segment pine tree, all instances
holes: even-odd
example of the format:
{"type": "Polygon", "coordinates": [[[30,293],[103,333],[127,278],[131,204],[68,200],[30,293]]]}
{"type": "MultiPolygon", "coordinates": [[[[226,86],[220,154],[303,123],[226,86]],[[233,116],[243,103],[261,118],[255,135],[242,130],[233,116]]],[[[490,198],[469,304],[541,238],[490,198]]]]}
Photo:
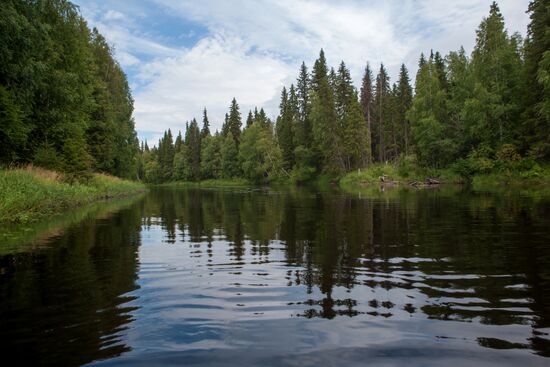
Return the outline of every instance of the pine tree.
{"type": "Polygon", "coordinates": [[[240,110],[239,112],[239,107],[235,98],[234,97],[231,103],[229,114],[227,121],[227,129],[231,134],[236,144],[237,148],[240,142],[241,128],[242,124],[240,110]]]}
{"type": "Polygon", "coordinates": [[[384,138],[386,134],[386,128],[385,123],[386,118],[389,118],[389,106],[391,91],[389,81],[389,77],[382,63],[376,79],[375,92],[375,97],[373,106],[374,124],[371,134],[373,138],[373,152],[376,152],[377,158],[379,162],[384,162],[386,159],[385,143],[384,138]]]}
{"type": "Polygon", "coordinates": [[[318,92],[321,82],[327,78],[328,74],[328,69],[323,49],[320,50],[319,58],[315,61],[311,81],[311,90],[318,92]]]}
{"type": "Polygon", "coordinates": [[[335,108],[334,97],[332,89],[329,84],[328,77],[319,79],[317,90],[312,95],[311,119],[312,125],[312,131],[315,153],[320,159],[318,162],[318,169],[330,172],[342,172],[345,167],[340,143],[340,139],[337,133],[338,129],[338,119],[335,108]]]}
{"type": "Polygon", "coordinates": [[[225,114],[224,123],[222,124],[221,133],[224,137],[228,135],[230,131],[229,116],[229,114],[227,113],[225,114]]]}
{"type": "Polygon", "coordinates": [[[200,164],[201,146],[201,142],[200,131],[196,119],[193,119],[189,125],[189,127],[187,131],[185,140],[186,140],[187,155],[186,156],[187,160],[187,164],[189,168],[189,179],[194,181],[200,179],[200,164]]]}
{"type": "Polygon", "coordinates": [[[410,136],[410,125],[406,115],[406,113],[410,107],[412,102],[412,89],[410,82],[408,71],[405,64],[401,64],[400,71],[396,94],[397,112],[397,117],[400,131],[402,136],[400,140],[403,151],[406,155],[409,154],[410,136]]]}
{"type": "Polygon", "coordinates": [[[299,114],[298,125],[295,136],[296,140],[296,146],[309,147],[310,145],[310,130],[311,130],[309,118],[310,110],[310,103],[309,96],[311,91],[310,80],[307,68],[304,62],[302,62],[296,88],[297,101],[299,114]]]}
{"type": "Polygon", "coordinates": [[[372,129],[373,106],[374,100],[374,96],[372,83],[373,77],[372,72],[370,69],[370,65],[367,63],[362,81],[361,92],[360,99],[361,97],[361,104],[364,116],[366,123],[369,136],[369,151],[373,151],[371,139],[372,129]]]}
{"type": "Polygon", "coordinates": [[[210,131],[209,126],[210,126],[206,108],[204,108],[203,113],[203,125],[200,133],[201,139],[204,139],[205,137],[210,135],[210,131]]]}
{"type": "Polygon", "coordinates": [[[282,152],[283,165],[286,170],[291,170],[294,163],[294,149],[292,125],[293,123],[293,112],[289,102],[287,90],[284,86],[281,94],[280,111],[276,126],[278,142],[282,152]]]}
{"type": "Polygon", "coordinates": [[[175,152],[174,147],[173,141],[173,137],[170,129],[164,133],[163,138],[159,141],[158,152],[158,159],[160,170],[160,179],[163,183],[172,179],[172,175],[174,159],[175,152]]]}
{"type": "Polygon", "coordinates": [[[272,125],[263,108],[261,108],[258,114],[257,120],[259,123],[263,128],[272,129],[272,125]]]}
{"type": "Polygon", "coordinates": [[[448,91],[448,86],[449,88],[447,77],[447,73],[445,63],[440,53],[437,51],[434,56],[433,62],[440,84],[445,91],[448,91]]]}
{"type": "Polygon", "coordinates": [[[351,100],[354,96],[354,89],[351,78],[350,72],[345,65],[346,64],[342,61],[338,69],[338,72],[335,76],[334,86],[335,94],[335,102],[336,112],[339,119],[342,120],[345,118],[345,114],[347,110],[347,106],[351,103],[351,100]]]}
{"type": "Polygon", "coordinates": [[[184,144],[183,138],[181,132],[182,131],[178,131],[178,134],[175,141],[174,145],[174,149],[175,153],[177,153],[181,152],[184,144]]]}
{"type": "Polygon", "coordinates": [[[248,116],[246,122],[246,128],[248,128],[253,124],[254,120],[254,118],[251,110],[249,110],[248,116]]]}

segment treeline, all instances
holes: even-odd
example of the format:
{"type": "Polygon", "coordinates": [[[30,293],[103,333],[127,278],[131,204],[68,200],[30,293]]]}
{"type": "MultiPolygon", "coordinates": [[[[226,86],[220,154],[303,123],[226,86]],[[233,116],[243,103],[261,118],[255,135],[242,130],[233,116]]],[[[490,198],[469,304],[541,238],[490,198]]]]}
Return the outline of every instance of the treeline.
{"type": "Polygon", "coordinates": [[[519,34],[508,35],[504,21],[496,2],[491,5],[489,14],[480,24],[473,53],[469,57],[462,48],[445,56],[431,50],[429,56],[420,55],[414,93],[406,66],[402,64],[397,82],[392,84],[383,63],[375,76],[368,62],[359,91],[353,86],[349,70],[342,61],[337,69],[329,68],[322,49],[311,71],[302,63],[296,83],[282,90],[279,115],[274,125],[262,111],[249,112],[243,129],[237,101],[233,100],[221,131],[211,135],[205,109],[202,130],[194,119],[186,127],[184,135],[179,134],[174,143],[171,131],[166,132],[157,147],[150,149],[143,144],[140,174],[151,182],[243,177],[255,181],[291,177],[297,181],[305,181],[321,173],[340,174],[378,162],[391,162],[405,159],[423,167],[439,168],[452,167],[461,173],[468,174],[490,170],[503,161],[527,168],[550,157],[550,39],[548,31],[550,22],[550,0],[535,0],[528,6],[531,20],[525,41],[519,34]]]}
{"type": "Polygon", "coordinates": [[[139,147],[132,117],[133,102],[125,74],[114,58],[112,49],[97,29],[90,30],[75,4],[65,0],[3,0],[0,9],[0,165],[32,163],[44,167],[79,175],[93,170],[128,178],[136,178],[139,147]]]}

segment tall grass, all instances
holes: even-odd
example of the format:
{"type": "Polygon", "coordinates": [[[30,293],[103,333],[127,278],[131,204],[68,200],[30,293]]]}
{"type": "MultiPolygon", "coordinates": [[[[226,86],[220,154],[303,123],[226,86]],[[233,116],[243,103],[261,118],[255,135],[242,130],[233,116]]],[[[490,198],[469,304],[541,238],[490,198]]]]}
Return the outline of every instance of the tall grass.
{"type": "Polygon", "coordinates": [[[144,186],[139,183],[122,180],[111,176],[100,174],[94,174],[83,182],[67,183],[62,174],[36,167],[30,166],[23,168],[0,170],[0,222],[9,223],[24,223],[36,220],[41,217],[54,214],[100,199],[121,196],[144,190],[144,186]]]}

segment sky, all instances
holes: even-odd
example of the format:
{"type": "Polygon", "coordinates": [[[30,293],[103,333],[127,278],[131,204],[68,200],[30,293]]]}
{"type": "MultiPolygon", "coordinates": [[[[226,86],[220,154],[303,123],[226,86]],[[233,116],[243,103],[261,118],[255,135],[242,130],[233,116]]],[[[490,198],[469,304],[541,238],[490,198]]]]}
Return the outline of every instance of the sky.
{"type": "MultiPolygon", "coordinates": [[[[413,80],[420,52],[429,54],[431,49],[445,54],[463,46],[469,54],[475,44],[475,30],[488,11],[492,0],[311,0],[74,0],[90,27],[98,28],[115,50],[115,56],[127,75],[135,102],[134,117],[139,138],[154,144],[169,127],[174,132],[185,129],[185,123],[195,117],[201,123],[203,109],[207,108],[212,131],[220,129],[232,99],[237,98],[244,119],[250,109],[263,107],[271,118],[277,117],[281,88],[295,82],[302,60],[310,69],[323,47],[329,64],[336,68],[342,60],[346,63],[358,88],[367,62],[376,73],[382,62],[389,71],[392,81],[396,80],[401,63],[405,63],[413,80]]],[[[526,12],[529,0],[499,0],[498,3],[510,34],[518,32],[524,37],[529,19],[526,12]]]]}

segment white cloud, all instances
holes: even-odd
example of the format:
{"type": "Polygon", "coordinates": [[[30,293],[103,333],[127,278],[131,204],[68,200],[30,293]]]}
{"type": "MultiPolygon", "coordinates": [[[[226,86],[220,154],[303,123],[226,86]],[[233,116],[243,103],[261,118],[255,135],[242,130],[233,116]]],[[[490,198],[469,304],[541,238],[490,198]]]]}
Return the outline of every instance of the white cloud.
{"type": "Polygon", "coordinates": [[[281,86],[290,72],[286,64],[265,54],[251,53],[240,39],[228,37],[218,36],[204,39],[191,49],[182,52],[178,56],[162,59],[140,66],[138,79],[147,86],[135,95],[135,113],[136,125],[139,130],[158,132],[171,128],[175,130],[183,129],[185,122],[195,116],[200,118],[204,106],[208,109],[213,129],[220,128],[232,97],[237,97],[243,114],[256,105],[261,106],[269,104],[278,99],[278,89],[273,86],[281,86]]]}
{"type": "MultiPolygon", "coordinates": [[[[257,0],[203,0],[199,2],[188,0],[159,0],[118,2],[107,0],[99,5],[92,0],[81,0],[87,4],[85,14],[116,47],[118,57],[122,65],[139,71],[131,77],[131,84],[139,86],[134,95],[136,103],[135,119],[138,130],[157,133],[169,127],[177,129],[194,116],[199,117],[204,106],[208,108],[215,127],[219,128],[231,98],[235,96],[241,105],[243,114],[253,105],[264,106],[271,117],[276,115],[280,88],[294,81],[302,59],[310,66],[318,55],[319,48],[324,48],[330,64],[336,66],[343,59],[350,68],[355,82],[359,83],[366,62],[370,61],[375,70],[382,61],[387,66],[392,76],[396,76],[401,62],[405,62],[413,77],[420,52],[429,53],[430,49],[438,50],[444,54],[463,45],[470,52],[475,41],[475,30],[483,17],[487,15],[492,0],[463,0],[459,1],[419,0],[388,1],[378,0],[363,1],[257,0]],[[184,47],[167,46],[162,39],[154,38],[141,25],[151,7],[189,23],[189,31],[177,38],[183,41],[195,35],[194,24],[205,26],[209,33],[194,46],[184,47]]],[[[499,4],[510,32],[520,31],[524,35],[528,19],[525,13],[529,0],[500,0],[499,4]]]]}
{"type": "Polygon", "coordinates": [[[126,20],[126,16],[122,13],[114,10],[110,10],[105,13],[104,18],[107,21],[114,21],[119,20],[123,21],[126,20]]]}

